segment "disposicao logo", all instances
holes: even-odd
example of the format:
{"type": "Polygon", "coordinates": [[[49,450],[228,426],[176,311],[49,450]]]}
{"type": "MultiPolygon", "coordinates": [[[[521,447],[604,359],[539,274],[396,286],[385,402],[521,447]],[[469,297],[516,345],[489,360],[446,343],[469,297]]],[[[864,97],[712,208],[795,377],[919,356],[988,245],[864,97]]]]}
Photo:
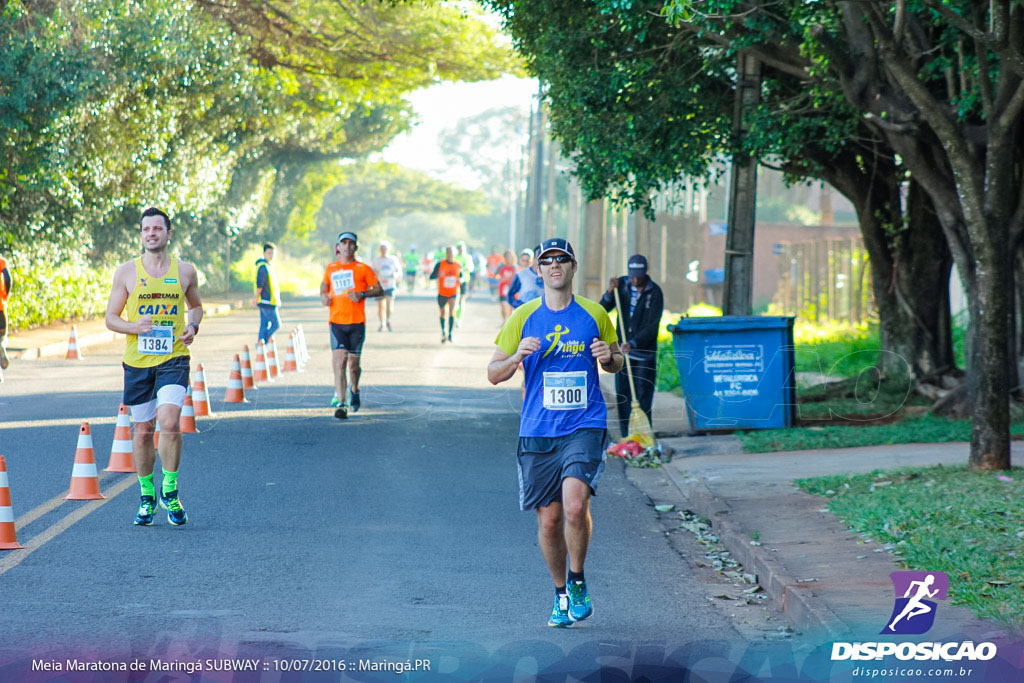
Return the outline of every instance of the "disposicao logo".
{"type": "MultiPolygon", "coordinates": [[[[894,607],[885,627],[880,633],[884,635],[917,635],[926,633],[933,626],[937,610],[936,600],[946,600],[949,586],[948,576],[942,572],[897,571],[890,574],[895,592],[894,607]]],[[[995,657],[997,653],[996,644],[989,642],[976,643],[972,641],[952,642],[833,642],[831,660],[880,660],[888,656],[894,656],[900,660],[986,661],[995,657]]]]}
{"type": "Polygon", "coordinates": [[[936,600],[946,600],[949,586],[948,576],[942,572],[929,572],[899,571],[889,574],[895,589],[895,604],[887,625],[880,633],[906,635],[926,633],[933,626],[937,608],[936,600]]]}

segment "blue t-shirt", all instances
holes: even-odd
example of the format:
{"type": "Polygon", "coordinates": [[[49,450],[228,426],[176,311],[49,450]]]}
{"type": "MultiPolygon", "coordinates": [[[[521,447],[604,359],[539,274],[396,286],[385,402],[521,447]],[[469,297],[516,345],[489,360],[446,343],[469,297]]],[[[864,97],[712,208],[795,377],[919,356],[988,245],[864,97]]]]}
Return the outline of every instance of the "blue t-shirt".
{"type": "Polygon", "coordinates": [[[527,336],[541,339],[541,348],[524,359],[526,393],[522,411],[520,437],[541,437],[564,436],[583,428],[607,428],[607,410],[598,381],[597,361],[591,355],[591,343],[595,337],[611,345],[616,341],[615,330],[606,312],[598,303],[575,295],[569,306],[562,311],[551,311],[545,304],[543,297],[528,302],[517,308],[506,322],[495,341],[500,350],[510,356],[515,353],[521,340],[527,336]]]}

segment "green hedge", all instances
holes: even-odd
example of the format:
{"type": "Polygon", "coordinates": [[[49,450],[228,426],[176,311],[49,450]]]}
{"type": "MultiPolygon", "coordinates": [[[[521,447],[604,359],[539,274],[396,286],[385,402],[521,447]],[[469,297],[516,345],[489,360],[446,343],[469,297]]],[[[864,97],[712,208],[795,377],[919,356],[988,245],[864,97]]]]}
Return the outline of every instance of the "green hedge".
{"type": "Polygon", "coordinates": [[[114,272],[114,267],[95,268],[82,256],[74,255],[55,263],[52,254],[45,258],[41,255],[35,256],[15,253],[7,257],[8,266],[14,280],[14,289],[7,302],[8,332],[17,331],[59,320],[71,320],[95,317],[104,314],[114,272]]]}

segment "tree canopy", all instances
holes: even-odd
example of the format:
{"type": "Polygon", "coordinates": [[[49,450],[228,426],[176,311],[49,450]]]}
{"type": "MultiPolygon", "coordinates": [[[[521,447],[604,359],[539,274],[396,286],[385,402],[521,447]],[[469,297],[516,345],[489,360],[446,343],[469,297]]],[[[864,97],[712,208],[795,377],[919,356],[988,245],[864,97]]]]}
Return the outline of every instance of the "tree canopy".
{"type": "Polygon", "coordinates": [[[416,88],[447,80],[485,80],[518,68],[514,56],[479,15],[437,0],[398,3],[337,0],[308,2],[240,0],[219,4],[200,0],[85,0],[78,2],[33,3],[11,0],[0,10],[0,37],[5,47],[0,57],[0,248],[17,251],[42,242],[80,250],[83,243],[94,259],[108,261],[137,250],[131,228],[143,206],[158,205],[175,215],[179,248],[201,263],[230,237],[276,238],[300,219],[311,195],[295,196],[297,188],[309,189],[328,161],[361,158],[380,149],[411,124],[411,110],[404,96],[416,88]]]}

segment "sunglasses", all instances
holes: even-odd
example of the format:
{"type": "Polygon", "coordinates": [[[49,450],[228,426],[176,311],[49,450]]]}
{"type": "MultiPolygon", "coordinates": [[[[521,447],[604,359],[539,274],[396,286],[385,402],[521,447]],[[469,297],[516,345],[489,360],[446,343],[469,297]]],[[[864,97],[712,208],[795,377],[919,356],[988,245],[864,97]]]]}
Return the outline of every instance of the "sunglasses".
{"type": "Polygon", "coordinates": [[[566,254],[562,254],[555,256],[546,256],[538,259],[538,264],[543,265],[550,265],[555,262],[562,264],[566,264],[572,262],[573,258],[566,254]]]}

